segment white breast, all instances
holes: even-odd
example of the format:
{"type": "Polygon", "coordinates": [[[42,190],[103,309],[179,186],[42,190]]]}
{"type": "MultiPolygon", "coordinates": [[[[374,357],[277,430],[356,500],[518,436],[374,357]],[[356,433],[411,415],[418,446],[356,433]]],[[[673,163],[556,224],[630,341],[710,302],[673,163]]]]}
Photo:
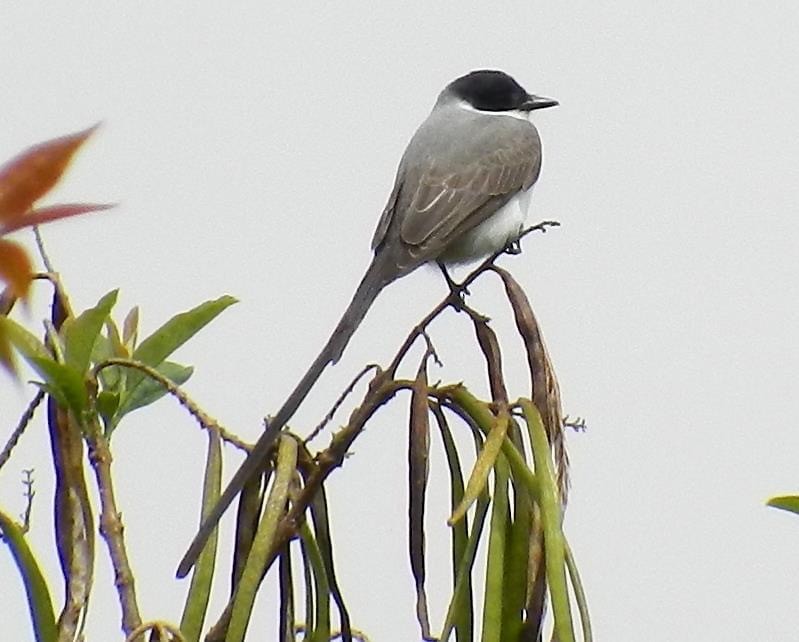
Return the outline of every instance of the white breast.
{"type": "Polygon", "coordinates": [[[445,264],[456,264],[465,263],[481,259],[504,248],[511,242],[517,239],[527,218],[532,192],[532,188],[516,195],[492,216],[465,234],[456,242],[450,246],[440,258],[445,264]]]}

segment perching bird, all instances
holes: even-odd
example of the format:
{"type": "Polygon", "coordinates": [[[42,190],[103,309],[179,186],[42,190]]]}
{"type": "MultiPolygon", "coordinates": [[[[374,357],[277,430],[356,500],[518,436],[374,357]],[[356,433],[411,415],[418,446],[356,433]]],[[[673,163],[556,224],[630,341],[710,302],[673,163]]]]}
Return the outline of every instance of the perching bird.
{"type": "Polygon", "coordinates": [[[323,349],[279,411],[269,422],[269,427],[233,477],[211,513],[205,519],[178,568],[178,577],[186,576],[219,518],[248,481],[261,471],[273,440],[272,435],[286,424],[329,363],[336,363],[381,289],[425,263],[434,261],[444,265],[474,261],[501,250],[517,239],[527,215],[532,189],[541,169],[540,135],[530,121],[531,111],[557,105],[558,101],[529,94],[510,76],[500,71],[478,70],[458,78],[443,88],[430,114],[411,139],[400,162],[393,187],[372,239],[374,256],[349,305],[323,349]]]}

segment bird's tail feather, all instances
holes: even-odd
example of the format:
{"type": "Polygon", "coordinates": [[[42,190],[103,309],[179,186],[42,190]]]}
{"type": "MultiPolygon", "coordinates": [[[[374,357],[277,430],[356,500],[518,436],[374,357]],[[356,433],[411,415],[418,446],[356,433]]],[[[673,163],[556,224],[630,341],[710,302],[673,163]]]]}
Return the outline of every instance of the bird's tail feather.
{"type": "Polygon", "coordinates": [[[248,481],[263,468],[267,456],[280,431],[296,411],[328,364],[337,362],[377,296],[385,286],[396,278],[398,274],[388,273],[379,254],[373,261],[360,283],[347,309],[322,350],[279,410],[269,421],[267,428],[236,472],[214,507],[202,522],[200,528],[178,567],[177,577],[184,577],[193,565],[216,524],[232,501],[248,481]]]}

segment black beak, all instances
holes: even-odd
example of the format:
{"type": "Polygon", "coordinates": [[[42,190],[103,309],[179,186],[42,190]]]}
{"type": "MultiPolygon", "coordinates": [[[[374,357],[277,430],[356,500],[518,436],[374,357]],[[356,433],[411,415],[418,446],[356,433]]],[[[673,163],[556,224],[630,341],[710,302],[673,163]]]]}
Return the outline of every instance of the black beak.
{"type": "Polygon", "coordinates": [[[529,111],[546,108],[559,105],[558,101],[550,98],[533,95],[528,95],[527,99],[521,105],[520,109],[524,111],[529,111]]]}

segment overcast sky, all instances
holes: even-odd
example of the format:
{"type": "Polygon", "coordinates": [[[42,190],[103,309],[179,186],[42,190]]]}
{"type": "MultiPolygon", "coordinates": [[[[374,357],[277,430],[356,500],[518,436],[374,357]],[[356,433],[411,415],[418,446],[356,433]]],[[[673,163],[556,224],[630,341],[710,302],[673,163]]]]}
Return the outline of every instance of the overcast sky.
{"type": "MultiPolygon", "coordinates": [[[[565,526],[586,584],[597,639],[616,642],[693,640],[796,641],[795,600],[799,587],[799,519],[763,506],[770,495],[799,491],[799,432],[795,424],[799,363],[799,264],[797,244],[799,4],[784,2],[437,3],[77,2],[3,2],[0,8],[0,156],[6,158],[34,142],[104,122],[52,199],[121,202],[114,211],[47,227],[47,245],[78,310],[120,286],[119,316],[138,303],[147,332],[177,312],[227,292],[241,300],[176,356],[197,368],[188,392],[230,429],[254,441],[263,415],[277,408],[326,339],[370,259],[369,242],[406,142],[447,81],[475,68],[503,68],[530,91],[557,98],[562,106],[535,114],[544,145],[544,167],[534,196],[531,220],[558,218],[562,228],[525,240],[523,255],[501,259],[531,296],[559,376],[566,412],[587,418],[588,432],[569,436],[574,486],[565,526]]],[[[329,486],[341,579],[355,623],[377,642],[418,639],[405,543],[405,399],[399,399],[378,416],[329,486]]],[[[119,495],[144,618],[178,620],[188,582],[174,580],[174,569],[194,530],[206,438],[173,401],[165,401],[122,424],[113,441],[119,495]]],[[[338,366],[328,372],[292,423],[299,430],[313,426],[355,371],[368,361],[386,362],[410,327],[445,293],[437,272],[423,269],[385,290],[338,366]]],[[[0,508],[14,515],[22,510],[20,470],[35,467],[37,494],[30,537],[57,593],[60,575],[52,542],[50,453],[41,417],[0,474],[0,508]]],[[[478,393],[486,390],[478,351],[458,347],[473,336],[464,319],[450,313],[432,331],[445,367],[434,374],[445,381],[465,379],[478,393]]],[[[441,457],[434,455],[433,483],[441,486],[428,513],[433,628],[441,627],[448,574],[445,485],[441,457]]],[[[89,640],[122,639],[106,548],[98,540],[98,569],[87,632],[89,640]]],[[[18,573],[6,553],[0,555],[0,610],[7,639],[32,639],[18,573]]],[[[496,278],[474,287],[473,305],[491,316],[508,353],[517,339],[496,278]]],[[[31,391],[0,375],[0,432],[10,432],[31,391]]],[[[512,396],[526,395],[528,383],[521,354],[506,354],[512,396]]],[[[274,608],[262,600],[257,623],[271,631],[274,608]]],[[[29,322],[46,312],[41,299],[29,322]]],[[[227,474],[240,459],[230,451],[227,474]]]]}

